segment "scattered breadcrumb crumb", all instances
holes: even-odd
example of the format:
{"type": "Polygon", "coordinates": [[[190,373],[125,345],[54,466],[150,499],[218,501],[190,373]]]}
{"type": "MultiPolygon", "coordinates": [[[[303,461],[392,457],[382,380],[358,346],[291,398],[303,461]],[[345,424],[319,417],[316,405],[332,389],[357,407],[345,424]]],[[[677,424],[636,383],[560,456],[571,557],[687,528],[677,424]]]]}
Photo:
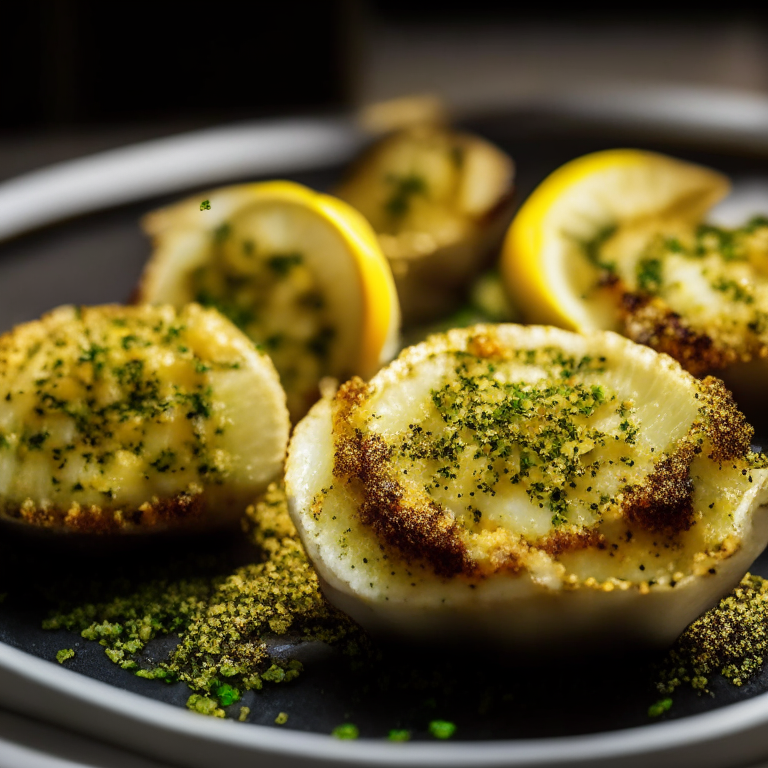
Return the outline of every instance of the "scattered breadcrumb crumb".
{"type": "Polygon", "coordinates": [[[731,594],[722,599],[719,604],[691,624],[668,653],[661,667],[657,687],[661,694],[671,695],[682,684],[687,684],[701,693],[710,693],[710,682],[713,676],[720,675],[736,686],[741,686],[761,670],[768,656],[768,580],[748,573],[731,594]]]}
{"type": "Polygon", "coordinates": [[[320,592],[317,576],[307,559],[288,514],[284,488],[274,483],[260,500],[247,510],[244,526],[249,539],[260,549],[263,558],[215,577],[157,579],[133,588],[130,592],[100,603],[86,603],[51,615],[44,623],[45,629],[69,629],[104,646],[106,655],[115,663],[141,677],[184,682],[196,693],[187,704],[194,711],[219,716],[223,709],[237,703],[244,691],[261,689],[263,685],[290,682],[304,669],[298,660],[271,656],[267,639],[291,633],[308,641],[320,641],[330,644],[348,642],[354,645],[361,632],[355,623],[329,605],[320,592]],[[180,642],[167,658],[149,666],[141,654],[150,639],[178,634],[180,642]]]}

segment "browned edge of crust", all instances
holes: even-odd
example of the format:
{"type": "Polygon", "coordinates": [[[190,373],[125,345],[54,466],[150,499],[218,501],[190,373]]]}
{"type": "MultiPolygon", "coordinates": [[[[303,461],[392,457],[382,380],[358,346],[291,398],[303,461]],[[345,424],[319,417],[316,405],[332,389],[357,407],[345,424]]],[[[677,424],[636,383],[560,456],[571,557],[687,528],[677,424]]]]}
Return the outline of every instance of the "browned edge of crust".
{"type": "Polygon", "coordinates": [[[455,521],[448,517],[440,506],[427,499],[408,499],[403,488],[392,476],[390,469],[391,450],[379,435],[364,436],[359,430],[352,430],[349,423],[350,414],[362,402],[370,389],[358,377],[341,386],[334,402],[334,432],[336,439],[334,462],[334,476],[347,482],[361,499],[358,511],[360,522],[373,530],[380,542],[394,549],[409,562],[418,561],[428,564],[438,576],[472,575],[477,567],[470,556],[461,537],[461,529],[455,521]]]}
{"type": "Polygon", "coordinates": [[[620,314],[624,334],[635,342],[649,346],[674,358],[689,372],[697,376],[713,371],[722,370],[738,360],[738,355],[734,350],[721,347],[707,334],[696,330],[687,324],[679,314],[673,311],[660,299],[637,293],[626,292],[621,297],[620,314]]]}
{"type": "Polygon", "coordinates": [[[590,548],[604,549],[606,545],[604,535],[594,528],[578,530],[558,530],[536,543],[534,547],[554,557],[567,553],[590,548]]]}
{"type": "Polygon", "coordinates": [[[745,458],[750,449],[754,434],[754,430],[738,407],[731,393],[720,379],[709,375],[701,381],[704,394],[702,408],[702,414],[704,418],[704,430],[709,442],[708,458],[721,464],[725,461],[745,458]]]}
{"type": "Polygon", "coordinates": [[[136,508],[116,508],[74,504],[67,508],[55,505],[36,505],[31,498],[20,504],[0,504],[0,518],[41,528],[54,529],[72,533],[97,534],[131,533],[140,531],[163,530],[177,526],[187,525],[192,521],[200,521],[206,513],[206,499],[203,493],[193,494],[184,492],[169,498],[155,498],[136,508]]]}
{"type": "Polygon", "coordinates": [[[675,451],[658,461],[650,474],[640,483],[624,490],[621,508],[623,516],[631,526],[651,532],[672,535],[689,530],[695,522],[692,501],[694,486],[689,474],[690,466],[697,451],[697,447],[683,439],[675,451]]]}

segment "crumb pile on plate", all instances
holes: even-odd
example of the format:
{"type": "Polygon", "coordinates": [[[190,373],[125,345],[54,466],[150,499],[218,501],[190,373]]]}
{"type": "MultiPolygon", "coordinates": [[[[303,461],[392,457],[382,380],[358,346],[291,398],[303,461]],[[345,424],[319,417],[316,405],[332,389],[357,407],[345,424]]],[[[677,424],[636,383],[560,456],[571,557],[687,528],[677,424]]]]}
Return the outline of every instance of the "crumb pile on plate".
{"type": "Polygon", "coordinates": [[[106,588],[98,585],[49,586],[50,597],[61,604],[44,622],[45,630],[68,629],[89,640],[101,642],[109,659],[143,678],[185,682],[191,689],[190,709],[224,717],[224,707],[234,707],[244,692],[295,679],[302,670],[302,663],[283,654],[273,654],[272,648],[285,643],[284,637],[343,646],[353,650],[362,646],[362,632],[349,619],[329,605],[320,592],[317,577],[305,555],[289,517],[283,487],[273,483],[260,500],[247,508],[243,524],[247,537],[256,548],[254,563],[232,568],[221,562],[210,576],[211,565],[201,563],[199,554],[182,563],[159,568],[159,575],[144,580],[140,566],[130,587],[120,580],[106,588]],[[164,656],[151,662],[143,651],[152,639],[176,635],[180,642],[164,656]],[[195,570],[209,571],[204,575],[195,575],[195,570]]]}

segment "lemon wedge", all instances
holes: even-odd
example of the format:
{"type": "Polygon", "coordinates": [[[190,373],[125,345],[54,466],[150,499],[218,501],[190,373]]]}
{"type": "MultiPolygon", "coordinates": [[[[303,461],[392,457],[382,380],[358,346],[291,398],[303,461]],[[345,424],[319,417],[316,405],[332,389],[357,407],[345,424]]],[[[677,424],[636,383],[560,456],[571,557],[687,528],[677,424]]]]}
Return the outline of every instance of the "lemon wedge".
{"type": "Polygon", "coordinates": [[[639,253],[653,235],[662,232],[672,235],[699,223],[711,207],[728,193],[730,186],[726,177],[712,170],[655,153],[631,149],[620,149],[599,152],[578,158],[559,168],[539,185],[517,213],[507,233],[502,252],[501,267],[507,288],[528,321],[553,324],[572,330],[618,329],[618,314],[615,306],[599,288],[605,265],[596,256],[597,247],[610,238],[614,239],[613,253],[639,253]]]}
{"type": "Polygon", "coordinates": [[[147,215],[144,225],[154,244],[154,252],[141,280],[137,297],[140,302],[181,306],[192,300],[219,309],[272,357],[285,389],[292,418],[297,420],[318,396],[318,382],[325,376],[344,378],[354,374],[369,376],[396,351],[400,316],[398,300],[390,268],[382,254],[373,231],[360,214],[344,202],[291,182],[279,181],[222,188],[147,215]]]}
{"type": "Polygon", "coordinates": [[[608,331],[582,336],[546,326],[483,325],[439,335],[408,349],[368,383],[354,379],[314,406],[296,428],[289,447],[286,477],[290,511],[331,602],[373,631],[440,642],[480,639],[533,648],[605,647],[613,643],[666,644],[737,582],[768,541],[768,476],[763,457],[750,453],[751,430],[718,379],[697,380],[670,358],[608,331]]]}
{"type": "Polygon", "coordinates": [[[25,324],[0,338],[0,518],[14,523],[61,532],[129,534],[167,530],[194,530],[236,524],[248,504],[281,472],[289,433],[289,420],[283,392],[272,362],[240,331],[216,311],[191,304],[178,312],[170,306],[59,308],[38,321],[25,324]]]}

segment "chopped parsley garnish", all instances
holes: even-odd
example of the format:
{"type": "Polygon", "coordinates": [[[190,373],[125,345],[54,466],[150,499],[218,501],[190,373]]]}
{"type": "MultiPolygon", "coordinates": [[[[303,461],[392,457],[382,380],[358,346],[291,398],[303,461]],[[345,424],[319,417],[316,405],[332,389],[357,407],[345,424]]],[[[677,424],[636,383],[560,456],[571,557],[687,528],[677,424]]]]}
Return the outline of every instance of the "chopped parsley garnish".
{"type": "Polygon", "coordinates": [[[670,710],[673,703],[672,698],[665,698],[658,701],[649,707],[648,712],[649,717],[658,717],[670,710]]]}
{"type": "Polygon", "coordinates": [[[396,444],[395,453],[407,462],[424,462],[433,467],[431,480],[426,487],[428,493],[450,490],[452,482],[470,473],[474,487],[464,498],[467,523],[479,524],[483,517],[476,495],[495,497],[500,488],[519,484],[534,505],[550,512],[552,525],[567,524],[571,493],[577,479],[596,471],[585,457],[593,448],[605,446],[609,439],[633,443],[637,429],[623,410],[622,425],[614,418],[612,432],[590,427],[590,418],[600,408],[606,407],[605,414],[609,414],[615,396],[603,386],[574,380],[601,371],[604,360],[591,357],[570,358],[555,350],[520,350],[517,354],[522,364],[543,366],[548,374],[542,378],[507,381],[495,365],[467,355],[459,354],[454,372],[442,386],[431,391],[431,400],[443,426],[431,432],[418,423],[411,424],[396,444]]]}
{"type": "Polygon", "coordinates": [[[615,263],[605,261],[601,252],[604,245],[617,232],[617,225],[610,224],[603,227],[589,240],[583,241],[577,241],[590,262],[597,267],[608,272],[614,272],[616,268],[615,263]]]}
{"type": "Polygon", "coordinates": [[[267,265],[271,271],[280,276],[285,276],[295,267],[303,264],[303,256],[299,253],[278,254],[274,255],[267,259],[267,265]]]}
{"type": "Polygon", "coordinates": [[[353,740],[359,738],[359,728],[355,725],[350,723],[346,723],[335,727],[330,734],[336,738],[342,740],[353,740]]]}
{"type": "Polygon", "coordinates": [[[643,291],[650,294],[657,294],[661,287],[663,278],[663,268],[662,261],[657,258],[645,258],[638,261],[637,274],[638,287],[643,291]]]}
{"type": "Polygon", "coordinates": [[[239,328],[243,330],[247,329],[251,324],[255,322],[257,316],[254,307],[245,306],[241,306],[229,299],[221,298],[217,298],[205,290],[200,290],[195,296],[194,301],[204,306],[213,308],[217,310],[239,328]]]}
{"type": "Polygon", "coordinates": [[[32,434],[26,437],[25,442],[31,450],[42,450],[44,444],[51,434],[47,431],[43,431],[32,434]]]}
{"type": "Polygon", "coordinates": [[[754,295],[750,287],[734,280],[725,278],[721,276],[711,283],[714,290],[727,294],[732,301],[748,304],[754,303],[755,299],[754,295]]]}
{"type": "Polygon", "coordinates": [[[434,738],[442,740],[449,739],[454,735],[457,729],[456,725],[450,721],[440,720],[434,720],[429,723],[428,730],[429,732],[434,738]]]}
{"type": "Polygon", "coordinates": [[[412,199],[417,195],[426,196],[428,187],[424,178],[415,174],[399,176],[391,174],[387,177],[387,181],[395,187],[393,192],[384,205],[386,212],[394,218],[402,218],[407,214],[410,208],[412,199]]]}
{"type": "Polygon", "coordinates": [[[218,686],[215,692],[218,699],[222,706],[228,706],[240,700],[240,691],[227,683],[225,683],[218,686]]]}
{"type": "Polygon", "coordinates": [[[224,222],[215,229],[213,234],[214,242],[220,244],[224,242],[229,238],[232,229],[230,224],[228,222],[224,222]]]}

